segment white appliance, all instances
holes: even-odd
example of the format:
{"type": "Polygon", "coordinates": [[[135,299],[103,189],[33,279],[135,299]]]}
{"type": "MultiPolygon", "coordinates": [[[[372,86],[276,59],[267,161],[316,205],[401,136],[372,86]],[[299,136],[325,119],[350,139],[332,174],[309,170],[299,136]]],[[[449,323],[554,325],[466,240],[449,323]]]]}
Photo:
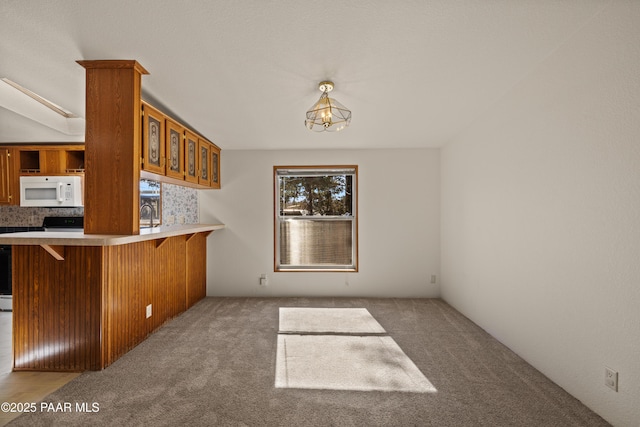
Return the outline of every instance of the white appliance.
{"type": "Polygon", "coordinates": [[[0,311],[12,311],[12,295],[0,295],[0,311]]]}
{"type": "Polygon", "coordinates": [[[80,176],[20,176],[20,206],[27,207],[83,207],[83,178],[80,176]]]}

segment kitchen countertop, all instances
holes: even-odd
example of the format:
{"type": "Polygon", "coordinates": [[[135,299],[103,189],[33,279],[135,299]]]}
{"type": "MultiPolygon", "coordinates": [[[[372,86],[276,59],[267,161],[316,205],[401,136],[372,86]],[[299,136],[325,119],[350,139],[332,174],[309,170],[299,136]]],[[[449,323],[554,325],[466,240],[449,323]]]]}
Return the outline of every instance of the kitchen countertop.
{"type": "Polygon", "coordinates": [[[23,232],[7,234],[0,234],[0,244],[5,245],[46,245],[69,246],[111,246],[120,245],[158,239],[182,235],[213,231],[225,228],[225,224],[188,224],[184,225],[162,226],[151,228],[142,228],[139,235],[112,235],[86,234],[79,232],[49,231],[39,231],[23,232]]]}

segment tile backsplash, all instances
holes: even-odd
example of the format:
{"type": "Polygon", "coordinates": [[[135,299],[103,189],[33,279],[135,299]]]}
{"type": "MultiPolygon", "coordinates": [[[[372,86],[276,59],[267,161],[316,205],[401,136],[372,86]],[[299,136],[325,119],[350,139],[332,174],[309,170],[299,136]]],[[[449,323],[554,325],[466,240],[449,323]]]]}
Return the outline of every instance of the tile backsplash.
{"type": "MultiPolygon", "coordinates": [[[[162,219],[163,225],[187,224],[199,223],[197,189],[167,184],[162,184],[162,219]]],[[[84,208],[30,208],[15,206],[0,206],[0,227],[38,227],[42,225],[45,216],[80,216],[84,215],[84,208]]]]}
{"type": "Polygon", "coordinates": [[[162,225],[191,224],[199,223],[199,210],[197,190],[192,188],[179,186],[170,184],[162,184],[162,225]]]}
{"type": "Polygon", "coordinates": [[[43,220],[45,216],[82,216],[84,213],[84,208],[37,208],[13,206],[0,206],[0,226],[7,227],[37,227],[42,226],[43,220]]]}

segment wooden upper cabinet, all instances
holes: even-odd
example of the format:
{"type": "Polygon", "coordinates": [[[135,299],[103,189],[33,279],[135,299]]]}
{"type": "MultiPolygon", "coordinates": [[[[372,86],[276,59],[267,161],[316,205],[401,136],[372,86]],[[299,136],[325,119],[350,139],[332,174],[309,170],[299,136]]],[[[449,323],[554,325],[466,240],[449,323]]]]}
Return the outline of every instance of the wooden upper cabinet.
{"type": "Polygon", "coordinates": [[[213,144],[211,146],[211,187],[216,189],[220,189],[220,148],[213,144]]]}
{"type": "Polygon", "coordinates": [[[220,188],[220,148],[175,120],[144,101],[141,101],[142,117],[142,158],[141,177],[194,188],[220,188]]]}
{"type": "Polygon", "coordinates": [[[198,139],[196,135],[186,130],[185,134],[186,138],[185,143],[185,170],[186,174],[184,179],[189,182],[198,183],[199,173],[198,139]]]}
{"type": "Polygon", "coordinates": [[[14,204],[17,202],[13,197],[14,178],[17,179],[13,174],[12,150],[7,148],[2,148],[0,151],[0,204],[14,204]]]}
{"type": "Polygon", "coordinates": [[[185,163],[184,158],[185,148],[185,129],[181,126],[172,120],[167,118],[165,124],[166,122],[166,149],[165,149],[167,160],[165,171],[166,176],[178,179],[183,180],[185,176],[185,163]]]}
{"type": "Polygon", "coordinates": [[[143,101],[142,105],[143,117],[143,129],[142,148],[143,164],[142,169],[151,172],[163,175],[165,174],[165,116],[159,111],[143,101]]]}
{"type": "Polygon", "coordinates": [[[32,145],[30,146],[16,146],[15,153],[15,162],[17,162],[17,172],[21,175],[57,175],[80,174],[85,172],[84,159],[85,150],[83,145],[53,146],[55,145],[32,145]]]}
{"type": "Polygon", "coordinates": [[[210,156],[211,148],[211,144],[207,141],[202,139],[198,139],[198,149],[199,173],[198,181],[200,185],[209,186],[211,181],[210,172],[211,166],[210,168],[211,161],[210,156]]]}

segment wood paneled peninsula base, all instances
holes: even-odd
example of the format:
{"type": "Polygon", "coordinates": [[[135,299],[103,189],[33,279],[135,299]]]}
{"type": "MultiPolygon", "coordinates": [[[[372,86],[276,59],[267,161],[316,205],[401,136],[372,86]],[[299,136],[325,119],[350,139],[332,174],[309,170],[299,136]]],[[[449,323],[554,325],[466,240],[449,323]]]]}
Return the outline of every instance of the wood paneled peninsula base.
{"type": "Polygon", "coordinates": [[[13,300],[13,371],[79,371],[104,369],[143,340],[168,320],[182,313],[206,295],[206,239],[210,233],[225,226],[196,224],[143,230],[140,234],[130,236],[96,235],[68,232],[31,232],[0,235],[0,244],[12,244],[13,300]]]}

